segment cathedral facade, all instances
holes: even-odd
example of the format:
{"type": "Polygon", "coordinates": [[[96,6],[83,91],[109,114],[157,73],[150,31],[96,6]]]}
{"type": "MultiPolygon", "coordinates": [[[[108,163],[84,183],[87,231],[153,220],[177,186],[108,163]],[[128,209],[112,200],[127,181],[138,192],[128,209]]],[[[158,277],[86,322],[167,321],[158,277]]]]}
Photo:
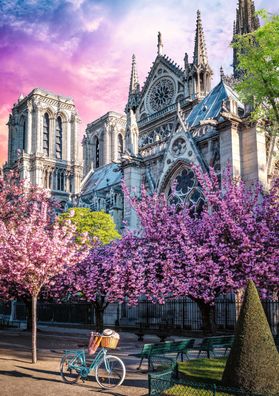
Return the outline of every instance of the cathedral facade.
{"type": "MultiPolygon", "coordinates": [[[[176,191],[171,191],[177,203],[187,200],[191,204],[198,207],[202,204],[203,197],[191,167],[192,163],[207,171],[211,166],[221,175],[229,162],[231,164],[233,175],[242,177],[248,184],[259,180],[264,186],[268,186],[274,170],[271,145],[261,125],[249,122],[249,110],[241,102],[229,83],[221,67],[219,83],[212,89],[211,85],[212,71],[208,57],[200,12],[198,10],[193,49],[193,57],[190,61],[188,54],[184,54],[184,68],[180,67],[164,54],[162,36],[158,33],[157,55],[145,82],[141,88],[138,79],[135,56],[133,57],[128,99],[125,111],[126,116],[121,119],[126,123],[124,138],[123,153],[109,163],[104,160],[98,163],[94,162],[94,158],[109,158],[107,153],[115,150],[115,133],[113,129],[108,130],[106,120],[101,127],[102,118],[89,125],[83,142],[84,152],[88,149],[88,141],[93,142],[97,131],[89,126],[96,123],[102,131],[97,146],[91,143],[90,150],[91,172],[82,183],[79,205],[89,206],[94,210],[102,209],[112,214],[120,230],[123,219],[133,229],[138,227],[136,216],[122,195],[120,183],[124,180],[130,191],[139,192],[143,183],[150,192],[164,193],[169,197],[174,180],[176,191]]],[[[255,14],[253,0],[240,0],[232,34],[244,34],[255,30],[259,25],[259,21],[255,14]]],[[[236,55],[234,52],[233,65],[235,78],[239,78],[236,55]]],[[[90,156],[85,153],[85,163],[90,156]]]]}
{"type": "MultiPolygon", "coordinates": [[[[192,163],[206,171],[212,166],[220,176],[227,165],[231,163],[233,176],[241,176],[248,184],[258,180],[267,187],[274,171],[274,142],[267,138],[261,124],[249,122],[249,111],[241,102],[229,83],[221,68],[219,84],[211,88],[212,72],[208,58],[200,11],[197,16],[192,59],[185,52],[183,69],[164,54],[162,35],[158,33],[157,54],[144,84],[140,88],[135,57],[133,55],[128,98],[124,115],[111,111],[88,125],[82,142],[83,150],[83,176],[80,149],[77,136],[79,119],[72,100],[36,89],[14,106],[9,122],[9,155],[6,170],[18,165],[22,174],[33,182],[51,189],[54,195],[68,206],[88,207],[94,210],[103,210],[111,214],[119,230],[123,228],[123,220],[132,229],[138,228],[137,218],[123,196],[121,185],[124,181],[131,192],[139,193],[143,183],[150,192],[165,193],[167,197],[174,196],[177,203],[187,200],[192,205],[199,207],[203,202],[202,192],[191,168],[192,163]],[[175,180],[175,192],[171,190],[175,180]]],[[[253,31],[260,25],[254,11],[253,0],[240,0],[233,34],[241,34],[253,31]]],[[[234,76],[238,78],[237,59],[234,53],[234,76]]]]}
{"type": "Polygon", "coordinates": [[[20,172],[20,176],[39,186],[51,190],[53,195],[64,205],[74,196],[79,193],[82,176],[82,167],[81,150],[78,131],[80,121],[72,98],[62,97],[42,89],[36,88],[26,97],[20,96],[17,103],[13,106],[8,123],[9,130],[8,153],[8,160],[4,167],[4,172],[17,168],[20,172]]]}

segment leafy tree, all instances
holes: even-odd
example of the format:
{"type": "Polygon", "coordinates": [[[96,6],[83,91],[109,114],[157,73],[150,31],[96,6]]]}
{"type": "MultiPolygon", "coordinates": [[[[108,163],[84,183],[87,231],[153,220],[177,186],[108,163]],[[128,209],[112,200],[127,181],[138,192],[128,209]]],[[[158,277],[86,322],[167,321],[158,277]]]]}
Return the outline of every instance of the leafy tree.
{"type": "Polygon", "coordinates": [[[275,125],[275,129],[278,135],[279,115],[279,49],[278,45],[279,39],[279,15],[274,15],[269,17],[265,11],[258,13],[263,17],[265,24],[252,33],[241,35],[236,35],[232,46],[237,49],[238,68],[243,72],[242,80],[238,83],[236,87],[245,102],[252,105],[254,109],[252,116],[256,121],[260,118],[267,119],[275,125]]]}
{"type": "Polygon", "coordinates": [[[37,300],[43,287],[49,284],[54,276],[65,271],[82,259],[87,255],[88,247],[84,244],[75,244],[75,227],[69,222],[62,225],[55,219],[54,214],[55,205],[49,200],[47,191],[41,189],[35,186],[29,188],[28,184],[8,176],[8,178],[1,180],[0,201],[7,204],[0,214],[0,250],[0,284],[1,296],[7,299],[14,297],[14,288],[18,295],[29,296],[32,300],[32,362],[37,363],[37,300]]]}
{"type": "Polygon", "coordinates": [[[248,281],[243,303],[237,324],[234,344],[233,345],[224,371],[222,380],[225,385],[233,387],[241,388],[248,392],[262,394],[275,395],[279,395],[279,355],[259,297],[256,287],[252,281],[248,281]]]}
{"type": "MultiPolygon", "coordinates": [[[[78,234],[88,233],[89,237],[93,238],[96,237],[104,244],[108,244],[115,239],[120,238],[120,235],[115,228],[115,224],[112,218],[109,214],[102,212],[94,212],[87,208],[73,208],[62,214],[60,216],[61,221],[69,220],[76,226],[76,230],[78,234]]],[[[77,236],[77,241],[81,240],[81,236],[77,236]]]]}

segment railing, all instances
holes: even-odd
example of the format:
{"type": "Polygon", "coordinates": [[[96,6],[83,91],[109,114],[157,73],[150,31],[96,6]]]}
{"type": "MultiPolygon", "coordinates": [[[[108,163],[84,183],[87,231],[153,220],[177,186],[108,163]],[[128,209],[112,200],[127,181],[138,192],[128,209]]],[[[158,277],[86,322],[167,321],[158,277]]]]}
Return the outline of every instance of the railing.
{"type": "MultiPolygon", "coordinates": [[[[118,325],[122,328],[128,328],[135,329],[140,327],[147,329],[159,329],[165,326],[169,329],[188,331],[195,332],[203,329],[202,317],[198,305],[193,301],[187,298],[170,299],[164,305],[156,304],[146,301],[140,301],[138,305],[131,307],[126,303],[120,304],[110,304],[107,308],[104,315],[104,321],[105,325],[110,326],[118,325]]],[[[81,325],[88,325],[93,326],[95,323],[95,314],[93,305],[88,303],[65,303],[61,304],[40,302],[38,305],[38,320],[42,322],[55,323],[73,323],[81,325]]],[[[218,330],[233,330],[235,326],[240,308],[240,304],[233,299],[218,299],[215,304],[215,322],[218,330]]],[[[263,305],[272,331],[274,335],[279,334],[279,301],[263,301],[263,305]]],[[[24,304],[20,302],[16,302],[13,316],[13,320],[26,320],[26,308],[24,304]]],[[[0,318],[11,316],[11,303],[0,303],[0,318]]]]}

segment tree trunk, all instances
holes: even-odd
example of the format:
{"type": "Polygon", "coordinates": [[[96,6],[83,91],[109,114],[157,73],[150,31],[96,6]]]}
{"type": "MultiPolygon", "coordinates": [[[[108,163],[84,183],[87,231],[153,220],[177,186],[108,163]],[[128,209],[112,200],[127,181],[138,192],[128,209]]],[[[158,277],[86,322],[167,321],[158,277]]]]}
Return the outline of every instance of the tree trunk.
{"type": "Polygon", "coordinates": [[[203,327],[203,331],[205,335],[212,335],[216,334],[215,312],[215,307],[214,305],[210,305],[201,300],[196,301],[201,312],[202,318],[203,327]]]}
{"type": "Polygon", "coordinates": [[[99,307],[101,306],[97,303],[94,304],[95,311],[96,327],[96,331],[101,333],[103,331],[104,327],[104,323],[103,319],[104,313],[105,308],[101,307],[99,307]]]}
{"type": "Polygon", "coordinates": [[[27,299],[29,300],[25,300],[26,310],[26,322],[27,326],[26,329],[28,331],[32,331],[32,300],[30,299],[31,300],[27,299]]]}
{"type": "Polygon", "coordinates": [[[36,363],[37,361],[37,296],[32,296],[32,363],[36,363]]]}

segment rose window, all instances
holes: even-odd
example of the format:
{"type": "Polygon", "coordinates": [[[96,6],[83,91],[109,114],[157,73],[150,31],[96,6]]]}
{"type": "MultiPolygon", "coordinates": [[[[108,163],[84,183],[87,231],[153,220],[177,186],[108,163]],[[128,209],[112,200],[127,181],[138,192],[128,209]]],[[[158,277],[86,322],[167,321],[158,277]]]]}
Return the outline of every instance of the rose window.
{"type": "Polygon", "coordinates": [[[174,96],[174,84],[171,79],[163,78],[162,78],[152,87],[149,100],[150,106],[153,111],[158,111],[170,104],[174,96]]]}
{"type": "Polygon", "coordinates": [[[169,203],[179,205],[188,200],[189,205],[195,207],[197,211],[201,210],[204,203],[204,200],[201,189],[198,183],[194,173],[192,169],[188,168],[183,168],[173,177],[169,185],[168,198],[169,203]]]}

